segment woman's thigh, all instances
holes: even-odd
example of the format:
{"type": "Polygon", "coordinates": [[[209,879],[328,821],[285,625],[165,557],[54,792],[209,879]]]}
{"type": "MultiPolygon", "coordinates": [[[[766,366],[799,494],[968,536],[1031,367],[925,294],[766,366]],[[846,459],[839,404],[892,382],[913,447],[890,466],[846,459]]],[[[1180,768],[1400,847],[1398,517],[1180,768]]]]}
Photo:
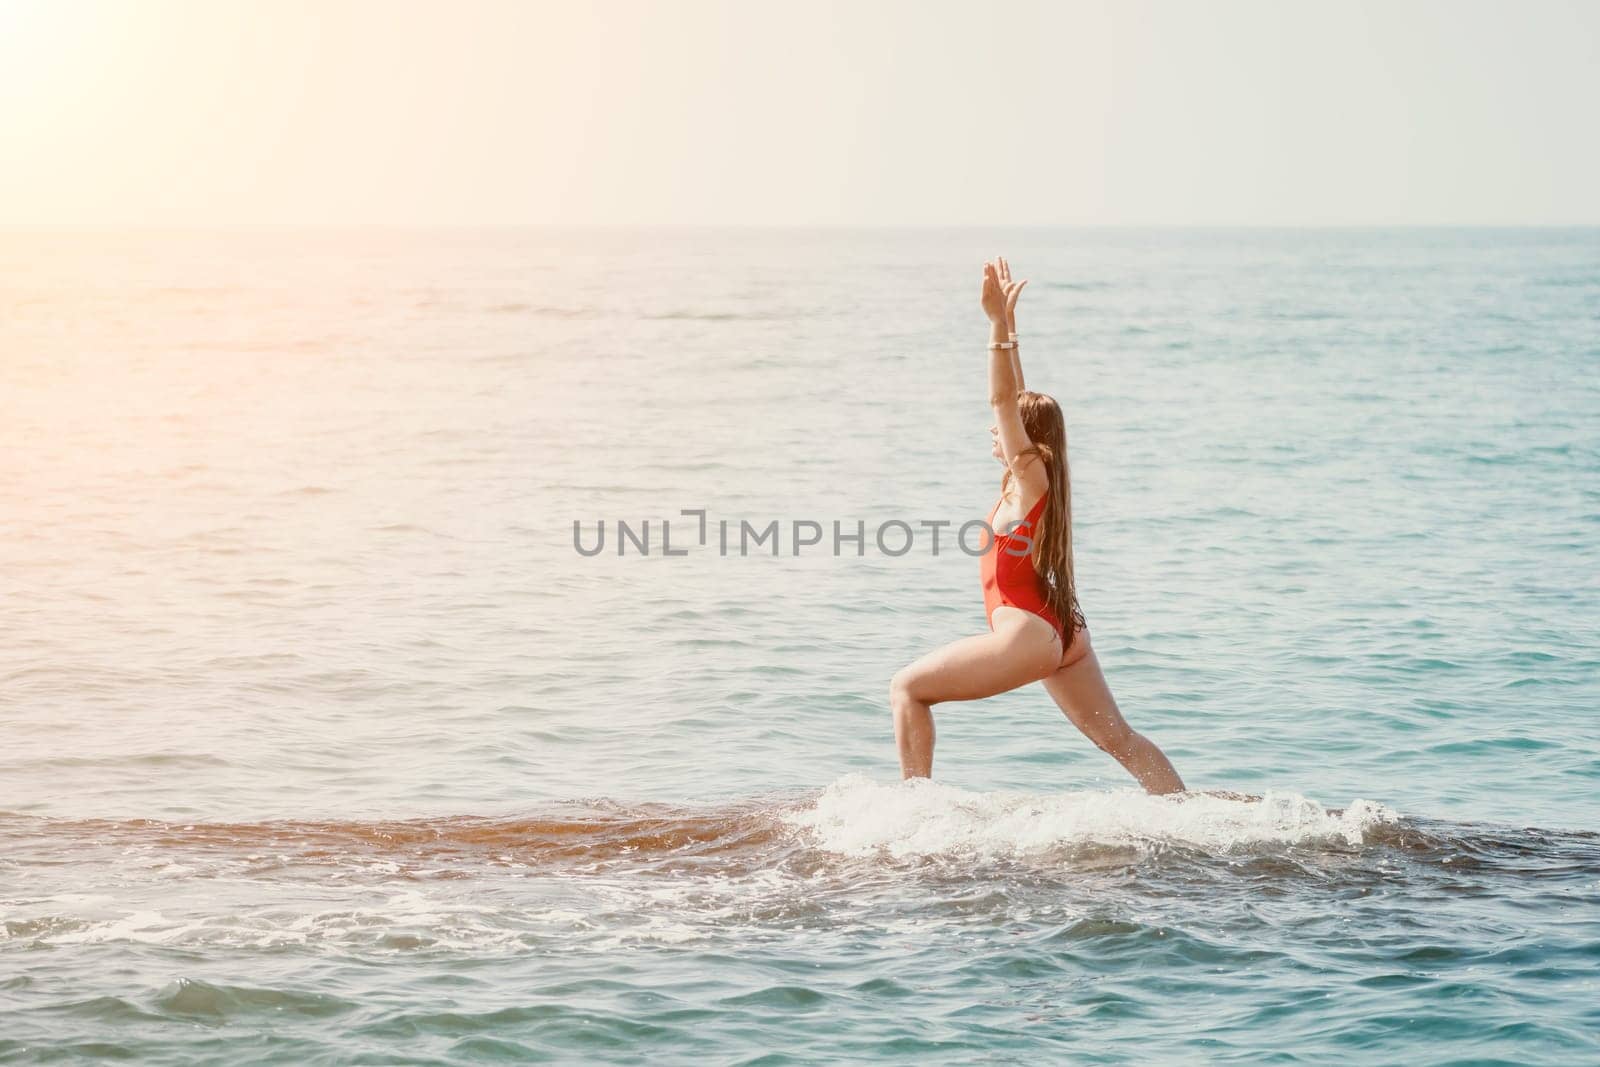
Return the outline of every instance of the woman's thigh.
{"type": "Polygon", "coordinates": [[[1069,648],[1069,661],[1044,680],[1046,690],[1072,723],[1093,740],[1116,739],[1129,729],[1112,694],[1093,649],[1085,640],[1083,649],[1069,648]]]}
{"type": "Polygon", "coordinates": [[[896,675],[894,685],[922,704],[982,699],[1049,677],[1058,667],[1061,647],[1052,627],[1042,619],[1017,609],[997,608],[995,631],[959,640],[926,654],[896,675]],[[1003,618],[1002,613],[1015,611],[1015,617],[1003,618]]]}
{"type": "Polygon", "coordinates": [[[1088,655],[1092,650],[1090,633],[1086,625],[1074,634],[1071,645],[1066,649],[1061,658],[1060,667],[1065,668],[1070,667],[1088,655]]]}

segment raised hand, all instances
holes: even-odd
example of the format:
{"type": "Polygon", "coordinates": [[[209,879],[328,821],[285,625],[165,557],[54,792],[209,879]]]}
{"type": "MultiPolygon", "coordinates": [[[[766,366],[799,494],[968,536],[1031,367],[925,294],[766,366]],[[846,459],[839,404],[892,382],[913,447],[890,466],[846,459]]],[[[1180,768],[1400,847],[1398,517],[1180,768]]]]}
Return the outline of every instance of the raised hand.
{"type": "Polygon", "coordinates": [[[1007,303],[1008,298],[1000,282],[998,265],[993,261],[986,261],[984,265],[980,304],[991,323],[999,325],[1009,322],[1007,303]]]}
{"type": "Polygon", "coordinates": [[[999,284],[1005,297],[1008,333],[1016,334],[1015,308],[1022,289],[1027,283],[1027,279],[1017,283],[1012,278],[1007,260],[1003,257],[996,257],[999,284]]]}

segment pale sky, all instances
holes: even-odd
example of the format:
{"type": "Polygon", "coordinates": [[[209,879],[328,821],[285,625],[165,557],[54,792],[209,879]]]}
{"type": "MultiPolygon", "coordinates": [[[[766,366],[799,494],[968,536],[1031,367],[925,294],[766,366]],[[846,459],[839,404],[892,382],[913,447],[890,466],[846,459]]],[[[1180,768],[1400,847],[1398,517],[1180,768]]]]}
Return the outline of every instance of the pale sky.
{"type": "Polygon", "coordinates": [[[1600,0],[1093,2],[714,2],[710,0],[511,2],[368,0],[0,0],[0,224],[444,224],[1101,225],[1600,224],[1600,0]]]}

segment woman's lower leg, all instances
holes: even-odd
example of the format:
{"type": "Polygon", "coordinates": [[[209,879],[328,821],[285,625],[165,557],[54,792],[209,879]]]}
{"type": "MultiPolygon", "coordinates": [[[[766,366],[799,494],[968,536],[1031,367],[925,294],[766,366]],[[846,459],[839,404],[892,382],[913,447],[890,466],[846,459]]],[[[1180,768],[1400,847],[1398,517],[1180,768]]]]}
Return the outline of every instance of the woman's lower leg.
{"type": "Polygon", "coordinates": [[[903,778],[930,777],[932,759],[936,733],[930,706],[914,699],[904,685],[896,684],[891,687],[891,704],[896,738],[903,778]]]}
{"type": "Polygon", "coordinates": [[[1147,792],[1158,795],[1185,791],[1185,786],[1170,761],[1158,746],[1136,731],[1130,729],[1116,748],[1107,746],[1107,751],[1127,769],[1147,792]]]}

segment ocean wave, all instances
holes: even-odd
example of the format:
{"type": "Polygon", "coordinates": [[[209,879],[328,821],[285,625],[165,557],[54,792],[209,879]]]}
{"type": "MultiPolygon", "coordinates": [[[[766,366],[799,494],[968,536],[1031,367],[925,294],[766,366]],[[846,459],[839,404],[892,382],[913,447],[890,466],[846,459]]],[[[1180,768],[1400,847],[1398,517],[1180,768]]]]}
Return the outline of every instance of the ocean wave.
{"type": "Polygon", "coordinates": [[[1283,846],[1361,847],[1374,826],[1398,822],[1398,813],[1379,803],[1358,799],[1342,810],[1330,810],[1299,794],[1269,792],[1258,799],[1198,794],[1162,798],[1134,790],[1047,795],[1003,792],[977,793],[927,779],[887,785],[853,774],[828,786],[813,807],[790,816],[792,824],[811,832],[820,848],[848,855],[882,853],[899,858],[956,854],[976,857],[1023,856],[1085,846],[1147,846],[1180,845],[1218,854],[1283,846]]]}
{"type": "MultiPolygon", "coordinates": [[[[463,816],[401,820],[296,820],[220,823],[125,819],[67,819],[0,813],[0,879],[69,862],[101,866],[140,883],[188,875],[273,880],[301,878],[321,869],[357,885],[423,884],[511,871],[519,876],[781,878],[898,878],[932,862],[946,879],[981,880],[1009,871],[1056,877],[1133,863],[1149,865],[1149,875],[1204,880],[1246,870],[1252,877],[1292,879],[1382,849],[1408,863],[1526,869],[1600,869],[1600,837],[1582,832],[1458,824],[1403,816],[1383,803],[1359,798],[1335,809],[1292,791],[1268,791],[1258,797],[1218,792],[1159,797],[1131,789],[1046,793],[967,790],[934,780],[884,782],[850,773],[815,794],[762,796],[709,805],[623,804],[601,799],[552,805],[536,815],[498,818],[463,816]]],[[[9,938],[72,936],[43,918],[9,925],[9,938]]]]}
{"type": "MultiPolygon", "coordinates": [[[[1106,921],[1128,922],[1161,908],[1247,909],[1268,900],[1358,898],[1385,884],[1407,895],[1504,891],[1506,879],[1527,883],[1541,902],[1600,879],[1600,834],[1422,821],[1367,799],[1332,809],[1292,791],[1152,797],[1131,789],[1045,793],[968,790],[937,781],[882,782],[852,773],[805,797],[767,796],[700,806],[575,801],[532,817],[213,823],[59,819],[0,814],[0,952],[130,943],[183,952],[205,950],[351,952],[383,957],[469,953],[505,957],[555,948],[597,953],[719,944],[730,936],[793,938],[867,931],[918,936],[1021,921],[1058,927],[1071,938],[1099,936],[1106,921]]],[[[197,988],[175,990],[165,1011],[199,1014],[255,1011],[250,997],[197,988]]]]}

